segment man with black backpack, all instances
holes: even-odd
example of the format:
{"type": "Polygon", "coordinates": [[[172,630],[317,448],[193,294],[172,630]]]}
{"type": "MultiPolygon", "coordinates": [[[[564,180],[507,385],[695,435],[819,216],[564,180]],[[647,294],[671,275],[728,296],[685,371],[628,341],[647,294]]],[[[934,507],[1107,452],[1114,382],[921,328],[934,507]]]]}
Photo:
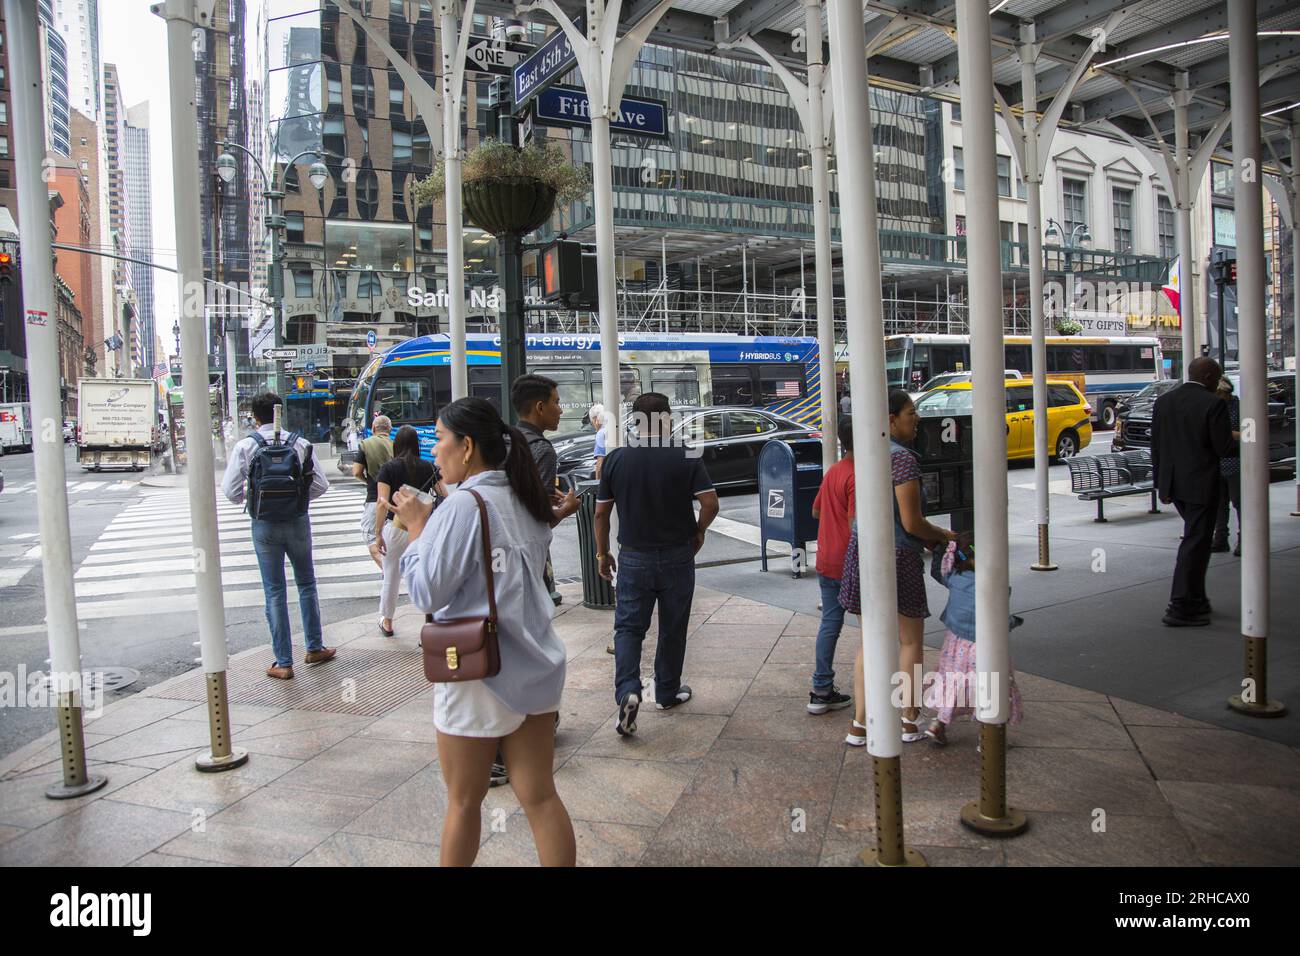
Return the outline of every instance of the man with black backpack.
{"type": "Polygon", "coordinates": [[[315,467],[312,445],[297,434],[279,430],[276,411],[283,399],[268,391],[252,399],[252,413],[259,428],[234,446],[223,481],[223,492],[232,503],[244,502],[252,521],[252,537],[266,599],[266,613],[276,660],[266,673],[271,678],[291,680],[293,657],[285,575],[285,558],[292,564],[303,623],[307,664],[319,664],[334,658],[336,649],[324,647],[311,545],[308,503],[324,494],[330,486],[322,470],[315,467]]]}

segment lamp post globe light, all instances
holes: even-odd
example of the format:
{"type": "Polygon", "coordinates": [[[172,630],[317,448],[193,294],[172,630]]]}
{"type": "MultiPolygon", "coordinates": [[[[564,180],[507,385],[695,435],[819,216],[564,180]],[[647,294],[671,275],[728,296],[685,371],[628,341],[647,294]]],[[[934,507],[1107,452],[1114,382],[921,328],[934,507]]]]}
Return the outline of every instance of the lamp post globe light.
{"type": "MultiPolygon", "coordinates": [[[[1091,249],[1092,237],[1086,223],[1080,223],[1071,228],[1068,241],[1064,244],[1065,270],[1069,287],[1066,296],[1065,317],[1067,321],[1074,297],[1073,287],[1072,248],[1091,249]]],[[[1060,223],[1049,216],[1043,236],[1044,244],[1059,244],[1064,230],[1060,223]]]]}
{"type": "MultiPolygon", "coordinates": [[[[1092,237],[1086,224],[1080,222],[1071,230],[1069,240],[1066,244],[1067,256],[1069,255],[1068,249],[1074,246],[1085,248],[1090,248],[1092,241],[1092,237]]],[[[1059,243],[1064,230],[1062,226],[1054,219],[1049,217],[1047,221],[1047,226],[1044,232],[1044,242],[1051,243],[1059,243]]]]}
{"type": "MultiPolygon", "coordinates": [[[[238,174],[238,162],[231,150],[238,150],[248,156],[263,182],[263,197],[267,203],[267,213],[262,222],[269,229],[271,238],[271,263],[268,277],[273,313],[272,343],[275,348],[282,346],[284,333],[283,284],[283,246],[282,233],[286,228],[286,220],[282,210],[283,190],[283,175],[278,186],[274,175],[269,176],[255,154],[242,145],[227,140],[219,144],[224,151],[216,160],[216,172],[223,182],[232,183],[238,174]]],[[[284,171],[294,168],[298,160],[305,157],[316,158],[308,170],[308,178],[314,188],[321,190],[331,175],[316,150],[303,150],[284,164],[284,171]]],[[[274,375],[274,389],[277,394],[285,394],[281,367],[277,365],[274,375]]]]}

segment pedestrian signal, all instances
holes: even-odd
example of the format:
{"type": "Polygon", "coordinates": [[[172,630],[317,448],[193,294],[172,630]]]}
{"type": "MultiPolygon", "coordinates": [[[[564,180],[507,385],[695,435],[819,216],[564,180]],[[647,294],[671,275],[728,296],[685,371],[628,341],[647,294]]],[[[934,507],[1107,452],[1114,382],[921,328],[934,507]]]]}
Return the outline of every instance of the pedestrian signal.
{"type": "Polygon", "coordinates": [[[12,283],[13,279],[13,258],[11,254],[7,252],[0,252],[0,284],[8,285],[12,283]]]}

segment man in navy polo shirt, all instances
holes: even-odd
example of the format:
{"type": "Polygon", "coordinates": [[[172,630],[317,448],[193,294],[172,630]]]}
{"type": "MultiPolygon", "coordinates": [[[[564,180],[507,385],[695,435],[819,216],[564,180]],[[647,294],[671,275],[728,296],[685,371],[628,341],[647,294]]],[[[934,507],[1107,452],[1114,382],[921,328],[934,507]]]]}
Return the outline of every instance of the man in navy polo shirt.
{"type": "Polygon", "coordinates": [[[619,706],[618,733],[626,737],[636,730],[635,718],[641,701],[640,652],[657,602],[659,617],[659,632],[655,660],[655,698],[657,709],[668,709],[691,699],[691,689],[680,681],[695,580],[694,556],[703,545],[706,529],[719,512],[718,497],[700,457],[680,443],[673,443],[670,403],[666,395],[650,392],[638,396],[631,411],[638,428],[626,446],[614,449],[604,460],[597,496],[596,541],[601,576],[610,581],[618,570],[615,624],[615,695],[619,706]],[[610,515],[616,507],[619,515],[619,567],[609,549],[610,515]],[[693,505],[698,498],[700,506],[698,517],[693,505]]]}

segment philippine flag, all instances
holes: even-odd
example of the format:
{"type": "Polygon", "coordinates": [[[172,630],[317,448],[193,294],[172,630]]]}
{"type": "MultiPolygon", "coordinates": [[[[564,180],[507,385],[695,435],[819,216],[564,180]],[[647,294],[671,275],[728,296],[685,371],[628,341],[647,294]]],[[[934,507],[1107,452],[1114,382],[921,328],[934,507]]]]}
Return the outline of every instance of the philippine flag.
{"type": "Polygon", "coordinates": [[[1175,257],[1172,261],[1166,284],[1160,289],[1168,298],[1175,312],[1180,314],[1180,272],[1181,268],[1180,257],[1175,257]]]}

